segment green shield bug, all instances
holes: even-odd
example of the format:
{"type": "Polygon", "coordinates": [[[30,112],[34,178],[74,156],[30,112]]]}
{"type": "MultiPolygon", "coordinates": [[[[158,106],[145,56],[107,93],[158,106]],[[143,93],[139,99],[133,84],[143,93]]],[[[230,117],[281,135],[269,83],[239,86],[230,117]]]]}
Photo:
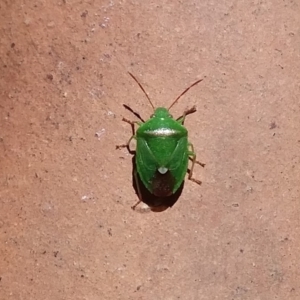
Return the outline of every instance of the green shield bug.
{"type": "Polygon", "coordinates": [[[185,89],[173,102],[168,109],[163,107],[155,108],[152,102],[142,86],[130,72],[129,74],[136,82],[140,87],[146,96],[154,111],[150,118],[146,122],[141,116],[126,105],[123,106],[130,111],[141,120],[141,122],[128,120],[124,118],[122,120],[130,124],[133,130],[133,134],[127,143],[122,145],[116,146],[117,149],[127,147],[130,153],[135,152],[135,164],[134,177],[137,189],[139,200],[132,208],[133,210],[142,200],[141,189],[139,185],[138,174],[143,184],[150,193],[157,197],[163,198],[173,195],[180,187],[183,183],[186,173],[189,172],[188,179],[200,185],[201,181],[193,178],[193,171],[195,163],[199,163],[203,168],[206,165],[197,161],[193,145],[188,140],[188,132],[184,125],[186,116],[195,112],[197,108],[194,106],[189,109],[185,110],[181,117],[176,119],[168,112],[188,90],[203,80],[203,79],[198,80],[185,89]],[[136,148],[134,152],[130,148],[130,143],[134,138],[136,141],[136,148]],[[188,164],[189,158],[192,162],[191,168],[188,170],[188,164]],[[135,125],[139,126],[135,132],[135,125]]]}

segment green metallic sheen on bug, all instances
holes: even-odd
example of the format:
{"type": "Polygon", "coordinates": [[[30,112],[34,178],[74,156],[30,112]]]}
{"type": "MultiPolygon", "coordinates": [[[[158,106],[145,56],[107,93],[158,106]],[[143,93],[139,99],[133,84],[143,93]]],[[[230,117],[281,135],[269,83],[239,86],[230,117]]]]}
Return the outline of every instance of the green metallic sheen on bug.
{"type": "Polygon", "coordinates": [[[150,193],[158,197],[167,197],[173,194],[179,189],[183,182],[188,169],[188,160],[192,159],[192,165],[189,174],[188,179],[200,185],[202,182],[192,177],[193,173],[194,164],[197,163],[204,167],[204,164],[197,161],[193,146],[188,140],[188,132],[184,125],[185,117],[190,114],[196,111],[195,105],[190,109],[185,110],[182,116],[176,119],[169,113],[170,108],[193,86],[202,81],[202,79],[197,81],[190,86],[182,93],[175,100],[168,109],[163,107],[155,108],[144,89],[133,75],[129,73],[132,78],[136,81],[148,99],[154,111],[149,120],[145,121],[139,115],[126,105],[123,105],[136,115],[142,122],[132,121],[123,118],[124,121],[132,125],[133,133],[127,144],[117,146],[117,148],[126,147],[130,150],[130,143],[132,139],[136,139],[135,159],[136,165],[136,169],[134,175],[138,191],[139,201],[132,207],[133,209],[142,201],[142,197],[136,172],[137,172],[142,182],[150,193]],[[135,124],[138,128],[135,134],[135,124]]]}

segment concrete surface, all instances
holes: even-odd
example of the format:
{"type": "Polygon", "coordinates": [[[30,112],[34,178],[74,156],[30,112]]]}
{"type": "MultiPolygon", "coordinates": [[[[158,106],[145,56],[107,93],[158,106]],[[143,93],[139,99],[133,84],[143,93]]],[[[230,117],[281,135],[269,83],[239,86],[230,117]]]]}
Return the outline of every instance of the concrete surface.
{"type": "Polygon", "coordinates": [[[124,1],[105,0],[101,1],[41,0],[4,1],[0,3],[1,44],[0,49],[1,86],[0,155],[1,159],[0,180],[0,299],[73,299],[151,299],[187,299],[212,300],[216,299],[287,300],[300,299],[299,185],[300,117],[299,93],[300,89],[300,4],[296,1],[267,0],[263,1],[124,1]],[[121,104],[126,103],[146,118],[152,113],[151,107],[139,87],[128,75],[128,70],[137,77],[156,105],[168,105],[190,84],[198,78],[206,79],[191,90],[171,111],[177,117],[185,108],[197,105],[197,112],[187,118],[186,125],[200,161],[207,163],[205,168],[195,167],[195,177],[203,181],[201,187],[187,180],[180,197],[173,207],[159,213],[134,211],[130,207],[138,200],[132,184],[132,160],[126,150],[115,150],[115,145],[125,143],[131,135],[130,126],[122,121],[122,117],[135,119],[121,104]]]}

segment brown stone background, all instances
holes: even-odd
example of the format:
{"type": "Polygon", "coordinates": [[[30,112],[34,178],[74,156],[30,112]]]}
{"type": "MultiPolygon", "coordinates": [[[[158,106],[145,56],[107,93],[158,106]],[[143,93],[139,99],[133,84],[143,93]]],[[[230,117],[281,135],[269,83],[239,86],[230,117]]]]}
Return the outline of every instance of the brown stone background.
{"type": "Polygon", "coordinates": [[[1,42],[0,47],[0,91],[1,95],[0,146],[1,165],[0,177],[0,300],[51,299],[93,300],[104,299],[195,299],[199,300],[230,299],[273,300],[300,299],[299,183],[300,119],[299,93],[300,89],[300,5],[298,1],[284,0],[240,1],[194,0],[180,1],[52,0],[1,0],[0,5],[1,42]],[[187,118],[186,125],[200,160],[206,163],[206,168],[195,167],[195,176],[203,181],[202,187],[187,181],[179,199],[173,207],[159,213],[134,211],[130,208],[137,200],[131,177],[132,166],[131,157],[126,150],[115,150],[115,145],[126,142],[131,134],[129,125],[121,121],[122,117],[135,119],[121,104],[126,103],[147,118],[151,113],[151,107],[139,87],[128,75],[128,70],[138,78],[156,105],[169,105],[174,98],[196,79],[205,78],[203,82],[191,90],[171,111],[177,116],[187,107],[197,105],[198,111],[187,118]]]}

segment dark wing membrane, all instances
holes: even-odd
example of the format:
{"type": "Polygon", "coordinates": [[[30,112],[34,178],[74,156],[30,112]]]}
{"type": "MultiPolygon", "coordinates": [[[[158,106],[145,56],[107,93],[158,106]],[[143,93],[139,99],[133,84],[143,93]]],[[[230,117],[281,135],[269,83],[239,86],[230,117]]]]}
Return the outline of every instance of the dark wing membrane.
{"type": "Polygon", "coordinates": [[[170,196],[173,192],[173,188],[175,184],[175,179],[170,171],[168,171],[164,174],[162,174],[157,170],[155,171],[152,183],[152,193],[156,196],[161,197],[165,197],[170,196]]]}

